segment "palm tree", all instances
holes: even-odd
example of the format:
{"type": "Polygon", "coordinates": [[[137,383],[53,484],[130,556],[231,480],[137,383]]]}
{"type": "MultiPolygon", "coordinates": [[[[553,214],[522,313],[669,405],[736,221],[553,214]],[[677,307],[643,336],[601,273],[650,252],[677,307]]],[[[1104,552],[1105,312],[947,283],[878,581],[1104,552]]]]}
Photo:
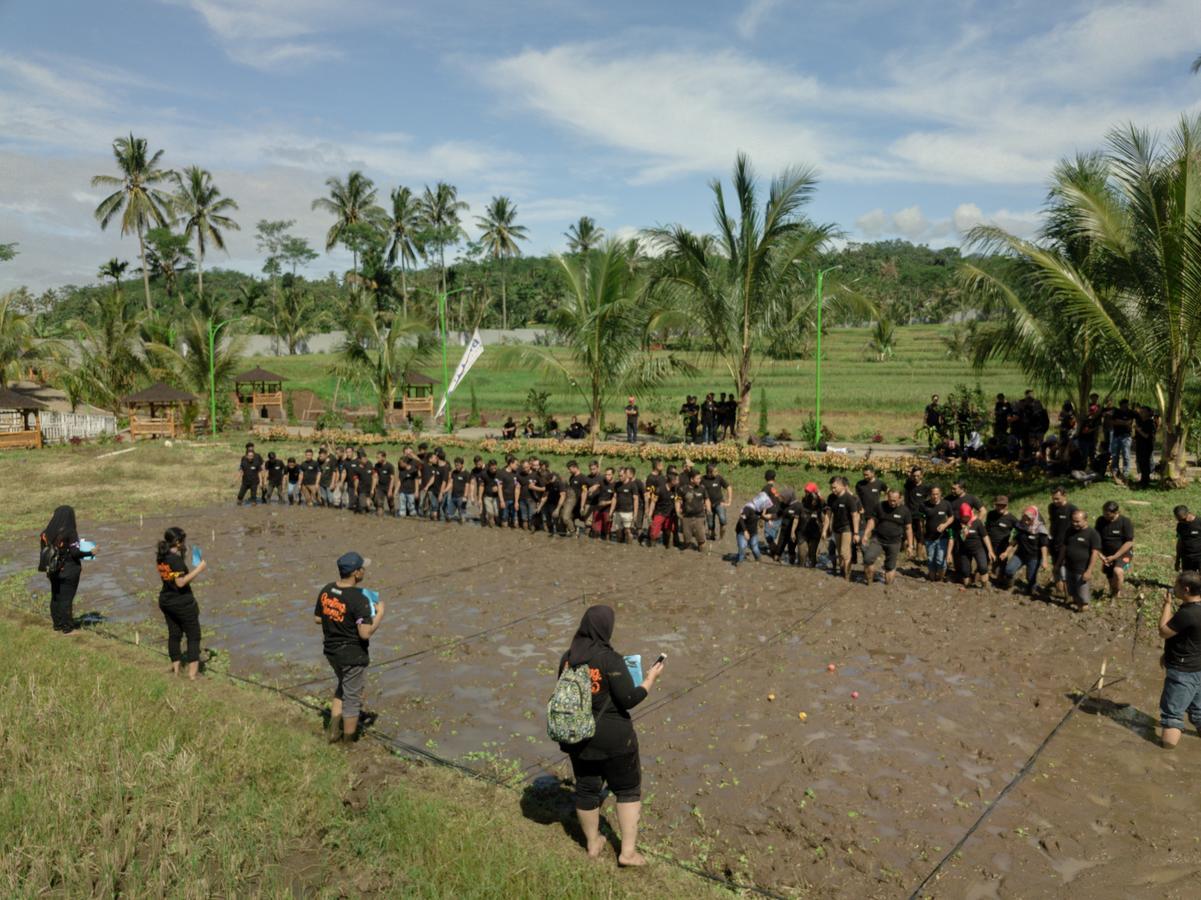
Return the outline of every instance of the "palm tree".
{"type": "Polygon", "coordinates": [[[1096,152],[1060,162],[1053,176],[1038,242],[1027,242],[992,226],[979,226],[967,234],[967,245],[993,259],[1008,259],[1007,267],[988,266],[969,260],[960,266],[956,279],[965,296],[989,316],[966,339],[964,349],[979,370],[991,360],[1017,363],[1030,384],[1051,396],[1067,393],[1079,410],[1085,408],[1095,385],[1115,356],[1115,350],[1082,329],[1081,321],[1062,307],[1051,272],[1067,267],[1087,282],[1094,293],[1105,293],[1096,264],[1101,262],[1093,242],[1076,234],[1072,207],[1065,202],[1065,188],[1087,187],[1104,192],[1108,190],[1108,163],[1096,152]]]}
{"type": "Polygon", "coordinates": [[[387,259],[389,265],[399,264],[401,276],[402,310],[405,317],[409,314],[406,270],[409,265],[416,266],[418,249],[417,241],[421,227],[421,216],[417,201],[409,188],[402,186],[393,189],[391,193],[392,211],[386,222],[388,236],[387,259]]]}
{"type": "MultiPolygon", "coordinates": [[[[148,344],[147,348],[157,365],[170,379],[199,394],[208,395],[210,387],[209,323],[215,319],[228,320],[234,318],[234,311],[224,306],[217,306],[205,311],[189,310],[179,318],[173,333],[174,341],[148,344]]],[[[213,345],[213,389],[218,396],[239,369],[245,342],[241,336],[227,329],[218,335],[213,345]]]]}
{"type": "Polygon", "coordinates": [[[599,245],[604,238],[604,229],[598,226],[590,216],[581,216],[577,223],[571,225],[564,235],[568,240],[568,246],[569,252],[584,255],[599,245]]]}
{"type": "Polygon", "coordinates": [[[152,309],[149,284],[149,272],[146,261],[145,232],[152,226],[167,227],[172,207],[172,198],[158,187],[172,177],[174,173],[159,166],[164,151],[160,150],[151,155],[145,139],[131,135],[118,138],[113,143],[113,152],[120,176],[96,175],[91,180],[92,186],[111,186],[117,189],[99,203],[94,214],[103,230],[117,214],[121,213],[121,235],[136,233],[138,238],[146,306],[147,312],[152,309]]]}
{"type": "Polygon", "coordinates": [[[878,362],[891,358],[895,355],[896,329],[894,321],[888,315],[881,315],[876,320],[866,347],[878,362]]]}
{"type": "Polygon", "coordinates": [[[282,342],[287,348],[289,355],[295,355],[299,346],[307,337],[330,323],[330,314],[321,308],[313,293],[293,281],[281,290],[272,292],[266,309],[252,316],[278,342],[282,342]]]}
{"type": "Polygon", "coordinates": [[[1013,247],[1059,304],[1057,314],[1076,320],[1078,341],[1105,345],[1110,381],[1122,389],[1142,389],[1155,394],[1162,413],[1162,462],[1165,482],[1183,481],[1189,425],[1185,412],[1187,379],[1201,362],[1201,116],[1183,118],[1166,143],[1133,126],[1111,132],[1103,159],[1106,178],[1100,183],[1060,181],[1054,189],[1062,205],[1066,238],[1089,243],[1091,250],[1086,267],[1037,245],[1013,247]]]}
{"type": "Polygon", "coordinates": [[[131,392],[148,368],[142,351],[141,320],[147,313],[127,315],[125,304],[118,292],[108,295],[93,299],[87,316],[73,321],[70,328],[79,338],[80,358],[76,369],[85,380],[87,397],[98,406],[115,411],[120,407],[120,398],[131,392]]]}
{"type": "Polygon", "coordinates": [[[161,278],[168,302],[175,297],[179,276],[190,267],[193,258],[186,236],[174,233],[167,228],[155,228],[147,231],[145,238],[148,248],[146,254],[146,262],[154,278],[161,278]]]}
{"type": "Polygon", "coordinates": [[[463,235],[460,214],[468,209],[468,203],[457,198],[457,187],[438,181],[433,190],[427,185],[418,204],[424,236],[424,242],[438,250],[441,275],[441,291],[445,294],[447,290],[447,270],[445,262],[445,248],[457,244],[463,235]]]}
{"type": "Polygon", "coordinates": [[[98,275],[101,279],[109,278],[113,280],[114,295],[121,296],[121,279],[128,267],[128,262],[120,260],[114,257],[104,264],[99,270],[98,275]]]}
{"type": "MultiPolygon", "coordinates": [[[[745,154],[738,154],[733,173],[733,186],[738,208],[730,212],[720,180],[711,182],[717,236],[696,235],[679,226],[651,230],[650,235],[665,253],[656,284],[677,295],[690,320],[699,324],[715,355],[724,361],[738,396],[737,436],[745,439],[749,429],[749,400],[753,378],[754,352],[759,341],[806,330],[816,306],[815,292],[807,288],[803,273],[835,231],[832,225],[815,225],[801,214],[816,189],[816,180],[810,169],[787,169],[773,180],[761,212],[755,175],[745,154]]],[[[826,307],[852,301],[850,294],[837,287],[827,290],[826,307]]]]}
{"type": "Polygon", "coordinates": [[[198,294],[203,297],[203,265],[208,244],[218,249],[225,250],[225,241],[223,230],[240,230],[240,225],[226,214],[239,208],[233,199],[222,196],[221,192],[213,182],[210,172],[197,166],[188,166],[182,174],[176,173],[175,208],[179,215],[178,224],[182,225],[184,237],[190,238],[195,237],[197,253],[198,294]]]}
{"type": "MultiPolygon", "coordinates": [[[[349,228],[360,224],[381,227],[386,215],[376,203],[377,190],[372,180],[358,170],[352,170],[344,182],[334,176],[325,181],[329,191],[329,196],[313,200],[311,206],[313,210],[323,210],[335,215],[335,221],[328,231],[325,248],[328,252],[347,236],[349,228]]],[[[357,245],[351,245],[354,272],[358,272],[358,256],[357,245]]]]}
{"type": "Polygon", "coordinates": [[[359,299],[348,324],[347,335],[332,371],[337,377],[370,389],[376,396],[378,421],[384,426],[398,389],[402,386],[405,373],[423,364],[430,352],[432,343],[427,326],[423,323],[403,318],[390,311],[378,311],[368,297],[364,296],[359,299]]]}
{"type": "Polygon", "coordinates": [[[18,310],[19,291],[10,291],[0,296],[0,387],[5,386],[10,378],[15,379],[23,376],[22,368],[35,348],[32,323],[29,317],[18,310]]]}
{"type": "Polygon", "coordinates": [[[582,256],[559,256],[557,260],[568,282],[568,291],[559,307],[552,313],[550,323],[566,344],[568,358],[547,348],[532,346],[523,349],[523,357],[538,364],[545,373],[557,377],[580,395],[589,412],[589,425],[594,447],[602,422],[604,408],[612,398],[627,392],[644,393],[674,372],[687,372],[691,367],[672,356],[655,355],[648,350],[647,336],[655,317],[647,305],[644,280],[631,268],[626,245],[610,240],[597,252],[582,256]]]}
{"type": "Polygon", "coordinates": [[[507,196],[494,196],[489,204],[483,217],[477,217],[477,225],[482,231],[481,239],[484,250],[500,268],[502,305],[502,329],[508,329],[506,281],[502,260],[521,254],[517,244],[518,240],[528,240],[527,228],[515,224],[516,208],[507,196]]]}

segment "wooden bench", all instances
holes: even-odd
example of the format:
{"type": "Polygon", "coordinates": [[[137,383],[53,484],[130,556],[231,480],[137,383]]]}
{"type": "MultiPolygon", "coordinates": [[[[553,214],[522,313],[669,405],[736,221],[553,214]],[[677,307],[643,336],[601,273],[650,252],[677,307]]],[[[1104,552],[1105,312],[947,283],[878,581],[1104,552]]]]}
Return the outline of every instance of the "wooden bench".
{"type": "Polygon", "coordinates": [[[180,429],[173,414],[166,417],[152,417],[134,415],[130,419],[130,431],[131,439],[136,441],[140,437],[154,438],[159,437],[176,439],[180,429]]]}
{"type": "Polygon", "coordinates": [[[0,432],[0,449],[38,449],[43,446],[41,429],[4,432],[0,432]]]}

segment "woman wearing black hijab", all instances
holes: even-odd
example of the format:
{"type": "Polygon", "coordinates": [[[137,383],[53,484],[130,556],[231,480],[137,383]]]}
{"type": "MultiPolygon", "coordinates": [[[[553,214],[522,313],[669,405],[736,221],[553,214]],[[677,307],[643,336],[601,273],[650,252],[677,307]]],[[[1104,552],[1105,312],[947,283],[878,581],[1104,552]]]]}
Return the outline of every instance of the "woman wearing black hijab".
{"type": "Polygon", "coordinates": [[[636,734],[628,711],[644,700],[663,669],[663,661],[658,661],[650,667],[642,684],[636,687],[623,658],[610,644],[615,622],[615,612],[610,606],[591,606],[585,613],[568,651],[561,659],[559,674],[567,667],[589,666],[592,685],[592,709],[596,722],[595,736],[581,743],[559,746],[570,756],[575,783],[575,803],[589,857],[599,858],[605,843],[599,831],[602,790],[606,784],[616,798],[621,845],[618,861],[623,866],[643,866],[646,859],[635,849],[641,808],[641,769],[636,734]]]}
{"type": "Polygon", "coordinates": [[[73,601],[77,591],[81,574],[81,559],[93,557],[94,551],[81,551],[74,509],[69,506],[59,506],[54,512],[50,521],[40,536],[40,548],[39,571],[45,572],[50,582],[51,593],[50,610],[54,631],[67,635],[74,633],[73,601]]]}

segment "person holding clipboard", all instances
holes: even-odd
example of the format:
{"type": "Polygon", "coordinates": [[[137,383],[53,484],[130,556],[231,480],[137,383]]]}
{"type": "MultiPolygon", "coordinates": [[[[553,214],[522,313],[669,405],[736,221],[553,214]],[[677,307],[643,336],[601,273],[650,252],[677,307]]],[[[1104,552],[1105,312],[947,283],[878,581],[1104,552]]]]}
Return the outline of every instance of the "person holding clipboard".
{"type": "Polygon", "coordinates": [[[178,675],[183,664],[187,665],[188,678],[195,681],[198,676],[201,635],[198,605],[190,583],[207,568],[207,562],[200,557],[199,548],[193,548],[191,569],[185,560],[187,555],[186,534],[180,527],[169,527],[157,547],[157,570],[161,581],[159,604],[168,628],[168,650],[172,674],[178,675]],[[186,651],[181,653],[182,638],[186,635],[187,641],[186,651]]]}
{"type": "Polygon", "coordinates": [[[568,651],[562,655],[558,671],[560,675],[568,668],[587,666],[590,679],[595,732],[592,737],[574,744],[560,744],[561,749],[570,756],[575,783],[575,803],[589,858],[599,858],[606,840],[599,833],[602,790],[607,786],[616,798],[621,843],[618,864],[622,866],[643,866],[647,860],[635,848],[641,809],[641,766],[637,739],[629,711],[644,700],[664,669],[665,656],[660,655],[639,685],[635,685],[626,661],[610,644],[615,622],[615,612],[610,606],[596,605],[586,610],[568,651]]]}

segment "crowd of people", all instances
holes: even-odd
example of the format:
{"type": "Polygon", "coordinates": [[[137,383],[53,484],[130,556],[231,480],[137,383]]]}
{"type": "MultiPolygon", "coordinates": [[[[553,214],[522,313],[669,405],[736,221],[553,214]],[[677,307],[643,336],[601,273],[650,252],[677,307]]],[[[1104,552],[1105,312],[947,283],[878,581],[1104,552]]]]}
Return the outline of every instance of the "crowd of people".
{"type": "MultiPolygon", "coordinates": [[[[735,537],[734,565],[765,557],[793,565],[823,567],[849,580],[860,565],[866,583],[893,582],[906,554],[932,582],[950,580],[974,587],[1020,587],[1028,594],[1058,595],[1081,609],[1089,607],[1096,575],[1103,576],[1112,596],[1120,594],[1135,551],[1134,526],[1115,500],[1107,501],[1093,517],[1069,502],[1067,488],[1056,486],[1044,508],[1032,504],[1011,511],[1008,496],[995,496],[987,507],[960,478],[944,486],[927,482],[922,467],[913,466],[904,482],[888,486],[870,463],[854,485],[841,475],[831,479],[827,492],[811,481],[798,491],[766,470],[764,486],[742,505],[735,508],[732,487],[717,464],[671,466],[654,459],[644,477],[632,466],[602,468],[598,461],[569,461],[562,473],[541,457],[493,459],[449,457],[441,447],[405,446],[394,463],[382,449],[373,462],[364,448],[324,447],[284,461],[271,452],[265,461],[249,443],[240,464],[239,503],[273,502],[341,509],[360,514],[420,518],[542,532],[549,536],[580,537],[664,547],[710,549],[731,527],[735,537]]],[[[1178,507],[1176,569],[1201,569],[1201,527],[1186,508],[1178,507]]]]}
{"type": "Polygon", "coordinates": [[[1063,402],[1053,428],[1049,411],[1028,389],[1021,398],[1011,403],[1003,393],[996,394],[989,438],[983,437],[989,423],[984,414],[963,398],[944,404],[936,394],[925,408],[923,423],[929,438],[931,452],[945,458],[970,457],[1004,460],[1016,464],[1022,469],[1036,468],[1056,476],[1074,475],[1082,480],[1107,476],[1123,483],[1132,483],[1132,473],[1138,474],[1133,486],[1149,488],[1154,470],[1154,444],[1160,424],[1158,412],[1143,404],[1133,404],[1127,399],[1101,399],[1097,393],[1091,394],[1086,408],[1079,412],[1072,401],[1063,402]]]}

